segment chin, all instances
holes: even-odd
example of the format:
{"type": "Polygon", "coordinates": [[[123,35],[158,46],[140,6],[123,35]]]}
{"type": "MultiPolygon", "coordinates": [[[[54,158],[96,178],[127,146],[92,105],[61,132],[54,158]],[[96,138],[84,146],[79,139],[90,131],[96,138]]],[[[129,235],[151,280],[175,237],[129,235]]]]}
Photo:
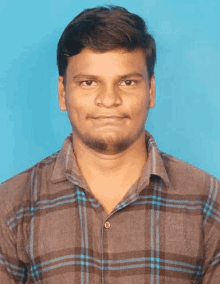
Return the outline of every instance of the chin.
{"type": "Polygon", "coordinates": [[[103,153],[113,153],[115,154],[120,153],[124,151],[130,147],[133,144],[134,140],[128,137],[118,137],[114,134],[113,136],[111,133],[105,133],[103,134],[94,136],[92,135],[86,135],[82,137],[82,141],[86,146],[95,151],[103,153]]]}

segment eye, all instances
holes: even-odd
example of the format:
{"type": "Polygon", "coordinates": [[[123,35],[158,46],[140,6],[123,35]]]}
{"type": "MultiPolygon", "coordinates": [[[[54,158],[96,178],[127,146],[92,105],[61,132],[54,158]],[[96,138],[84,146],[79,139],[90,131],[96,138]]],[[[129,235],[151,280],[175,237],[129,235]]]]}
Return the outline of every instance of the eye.
{"type": "Polygon", "coordinates": [[[97,82],[96,84],[93,80],[87,80],[79,82],[80,85],[85,86],[97,86],[97,82]]]}
{"type": "Polygon", "coordinates": [[[126,86],[131,86],[135,84],[137,82],[133,80],[126,80],[124,81],[123,81],[121,85],[126,86]]]}

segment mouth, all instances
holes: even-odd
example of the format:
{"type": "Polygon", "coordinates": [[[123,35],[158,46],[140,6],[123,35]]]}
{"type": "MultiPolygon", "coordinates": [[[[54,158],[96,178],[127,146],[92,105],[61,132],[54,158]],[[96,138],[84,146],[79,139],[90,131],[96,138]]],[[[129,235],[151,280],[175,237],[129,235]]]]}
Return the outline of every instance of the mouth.
{"type": "Polygon", "coordinates": [[[109,126],[113,127],[120,126],[124,125],[125,119],[127,117],[111,116],[101,116],[99,117],[95,117],[93,120],[95,124],[95,125],[100,126],[109,126]]]}
{"type": "Polygon", "coordinates": [[[118,119],[127,118],[124,116],[99,116],[95,117],[92,118],[96,119],[118,119]]]}
{"type": "Polygon", "coordinates": [[[103,123],[114,123],[122,121],[126,118],[125,117],[121,117],[113,116],[106,117],[100,116],[102,117],[98,117],[94,118],[95,121],[103,123]]]}

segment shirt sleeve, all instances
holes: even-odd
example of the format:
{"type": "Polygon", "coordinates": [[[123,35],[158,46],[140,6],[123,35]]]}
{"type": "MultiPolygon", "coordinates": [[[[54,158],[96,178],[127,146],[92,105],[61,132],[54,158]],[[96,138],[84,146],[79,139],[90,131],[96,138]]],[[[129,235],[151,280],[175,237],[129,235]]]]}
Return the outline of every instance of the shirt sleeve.
{"type": "Polygon", "coordinates": [[[23,283],[30,283],[27,279],[27,269],[24,263],[18,259],[16,245],[16,239],[12,232],[9,228],[6,222],[5,216],[2,203],[0,199],[0,283],[8,284],[23,283]]]}
{"type": "Polygon", "coordinates": [[[202,280],[202,284],[220,284],[220,181],[215,180],[212,187],[210,189],[209,195],[204,207],[203,211],[205,214],[204,223],[205,221],[204,234],[204,245],[205,249],[204,254],[203,275],[202,280]]]}

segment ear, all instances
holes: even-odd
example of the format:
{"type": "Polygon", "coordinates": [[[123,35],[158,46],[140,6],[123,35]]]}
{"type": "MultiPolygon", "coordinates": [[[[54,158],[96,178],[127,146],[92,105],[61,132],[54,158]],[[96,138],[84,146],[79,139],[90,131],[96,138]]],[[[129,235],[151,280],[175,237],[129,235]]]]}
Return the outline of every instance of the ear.
{"type": "Polygon", "coordinates": [[[156,90],[155,89],[155,78],[154,74],[151,78],[150,89],[150,95],[149,108],[153,108],[155,105],[156,90]]]}
{"type": "Polygon", "coordinates": [[[67,110],[66,103],[66,93],[64,84],[64,80],[63,76],[59,76],[58,81],[58,90],[59,104],[60,110],[65,111],[67,110]]]}

